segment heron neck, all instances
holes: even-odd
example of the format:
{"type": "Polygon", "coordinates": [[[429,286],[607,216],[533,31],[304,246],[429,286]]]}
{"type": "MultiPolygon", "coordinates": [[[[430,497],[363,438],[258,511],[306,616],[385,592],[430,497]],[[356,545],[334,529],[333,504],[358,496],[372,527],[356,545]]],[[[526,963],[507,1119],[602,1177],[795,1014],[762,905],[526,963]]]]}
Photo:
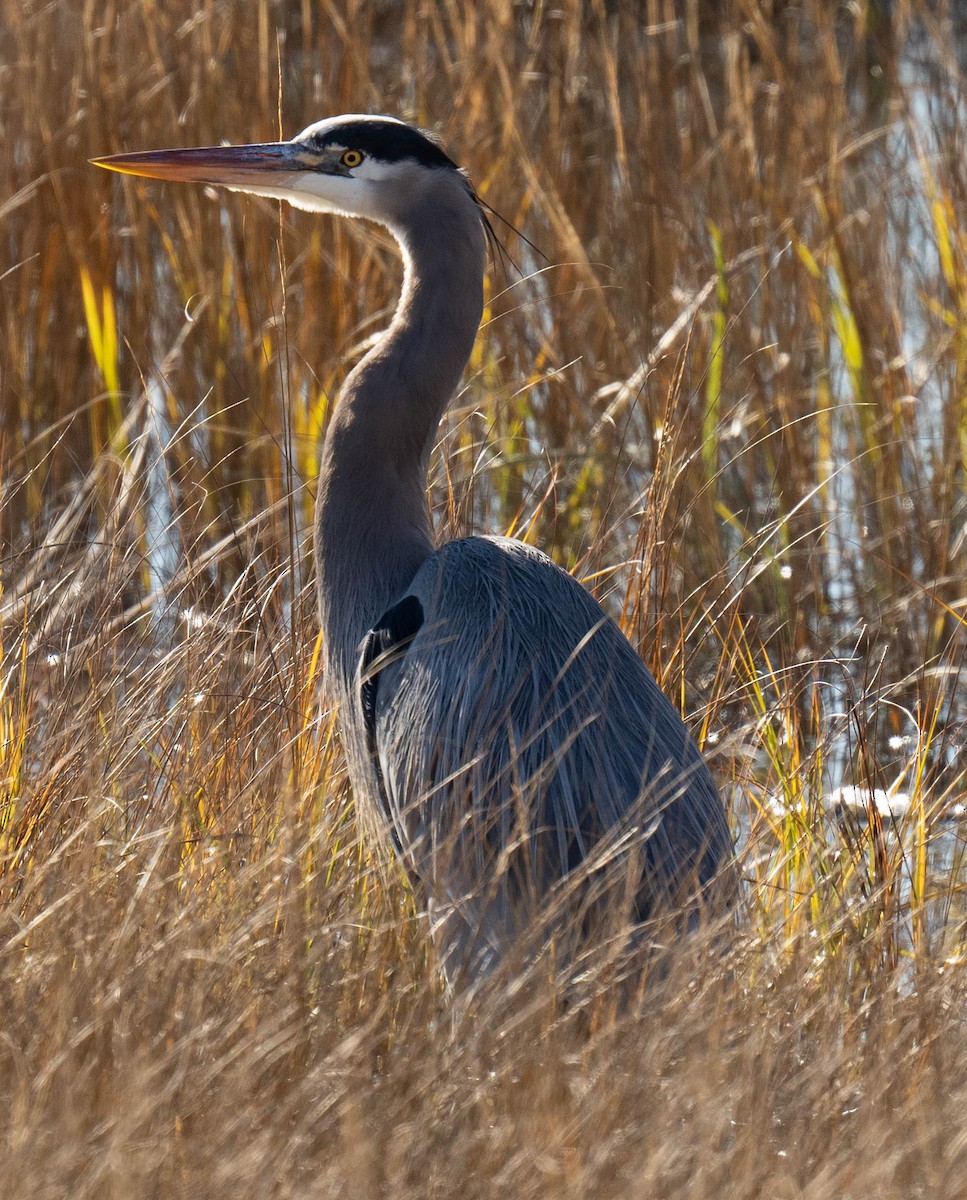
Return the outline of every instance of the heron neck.
{"type": "Polygon", "coordinates": [[[315,550],[320,611],[331,678],[343,692],[352,685],[362,637],[400,596],[435,546],[426,494],[427,465],[439,422],[457,386],[472,349],[483,306],[484,241],[479,216],[468,195],[468,204],[452,206],[437,214],[431,228],[394,230],[403,251],[405,272],[401,297],[389,330],[346,379],[323,446],[318,483],[315,550]]]}

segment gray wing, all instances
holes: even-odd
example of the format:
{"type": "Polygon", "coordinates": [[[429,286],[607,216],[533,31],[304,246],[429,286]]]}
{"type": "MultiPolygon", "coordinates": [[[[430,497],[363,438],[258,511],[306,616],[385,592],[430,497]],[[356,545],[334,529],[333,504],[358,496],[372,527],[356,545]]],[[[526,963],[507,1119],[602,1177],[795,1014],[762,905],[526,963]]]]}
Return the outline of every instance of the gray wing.
{"type": "Polygon", "coordinates": [[[470,538],[448,543],[424,563],[399,603],[382,618],[364,644],[358,695],[382,803],[407,867],[422,881],[451,941],[472,931],[483,949],[454,948],[453,953],[488,962],[531,922],[536,911],[571,881],[582,879],[580,904],[601,885],[602,868],[619,860],[632,874],[630,918],[644,920],[661,905],[700,892],[732,849],[726,816],[706,765],[683,723],[621,631],[583,587],[542,553],[510,539],[470,538]]]}

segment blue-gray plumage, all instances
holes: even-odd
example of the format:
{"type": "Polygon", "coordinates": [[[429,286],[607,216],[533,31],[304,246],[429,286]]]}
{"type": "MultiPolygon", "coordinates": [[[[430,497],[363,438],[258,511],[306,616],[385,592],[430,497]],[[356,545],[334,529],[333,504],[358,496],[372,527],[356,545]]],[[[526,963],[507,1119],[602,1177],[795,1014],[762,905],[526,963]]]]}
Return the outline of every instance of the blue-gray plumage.
{"type": "Polygon", "coordinates": [[[536,931],[568,956],[579,952],[582,934],[605,928],[588,915],[605,910],[633,924],[680,904],[695,908],[732,854],[726,815],[706,765],[685,726],[619,628],[581,586],[540,552],[509,538],[465,538],[435,548],[426,498],[427,465],[438,425],[469,357],[482,312],[487,221],[467,178],[435,143],[415,128],[387,117],[349,116],[320,121],[289,142],[114,156],[99,163],[129,173],[208,182],[288,200],[302,208],[370,219],[390,229],[405,260],[403,291],[390,328],[346,379],[321,452],[314,547],[328,684],[337,701],[352,781],[364,823],[389,835],[412,879],[424,895],[445,972],[450,979],[486,972],[536,931]]]}
{"type": "Polygon", "coordinates": [[[451,935],[441,948],[448,971],[486,969],[603,841],[631,835],[637,843],[639,878],[624,916],[641,922],[710,883],[731,845],[724,813],[706,765],[679,717],[616,624],[575,580],[539,551],[512,539],[477,537],[449,542],[429,557],[368,641],[362,664],[364,719],[389,819],[406,862],[426,887],[434,920],[449,920],[451,935]],[[501,860],[506,847],[518,843],[516,859],[501,860]]]}

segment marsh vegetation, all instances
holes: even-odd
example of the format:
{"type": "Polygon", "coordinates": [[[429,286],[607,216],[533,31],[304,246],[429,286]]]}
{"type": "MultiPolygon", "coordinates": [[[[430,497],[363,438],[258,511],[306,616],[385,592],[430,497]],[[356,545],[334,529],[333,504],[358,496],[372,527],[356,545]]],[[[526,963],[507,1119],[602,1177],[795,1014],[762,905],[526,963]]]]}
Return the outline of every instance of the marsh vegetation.
{"type": "Polygon", "coordinates": [[[577,4],[224,0],[16,0],[0,17],[0,981],[4,1196],[657,1196],[950,1197],[963,1192],[967,1046],[964,1036],[964,697],[967,417],[967,113],[960,14],[944,4],[671,0],[577,4]],[[438,533],[511,532],[546,548],[611,608],[702,743],[734,815],[747,903],[726,954],[694,937],[634,1004],[618,1008],[604,983],[570,1006],[537,968],[526,989],[499,978],[456,1018],[443,997],[420,913],[400,878],[359,838],[332,716],[321,700],[309,537],[316,454],[341,379],[391,311],[400,274],[385,236],[248,198],[106,176],[86,160],[112,151],[288,137],[317,116],[385,110],[434,128],[500,214],[510,262],[492,264],[485,323],[433,464],[438,533]]]}

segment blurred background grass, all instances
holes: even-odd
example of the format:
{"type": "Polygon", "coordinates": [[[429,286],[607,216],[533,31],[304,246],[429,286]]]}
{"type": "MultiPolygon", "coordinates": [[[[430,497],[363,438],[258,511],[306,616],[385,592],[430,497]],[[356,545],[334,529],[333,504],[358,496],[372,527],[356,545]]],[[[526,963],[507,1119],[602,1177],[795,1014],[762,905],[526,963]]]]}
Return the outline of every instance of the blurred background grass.
{"type": "Polygon", "coordinates": [[[963,1036],[964,470],[967,451],[967,170],[962,13],[943,3],[510,3],[504,1],[8,3],[0,21],[0,966],[5,1195],[444,1195],[947,1196],[962,1189],[963,1036]],[[511,981],[496,981],[472,1013],[454,1018],[440,995],[422,923],[404,886],[358,842],[333,721],[320,697],[309,538],[316,451],[342,377],[389,316],[400,281],[395,250],[383,234],[247,198],[106,176],[86,160],[112,151],[288,137],[321,115],[387,111],[436,130],[484,196],[532,245],[500,226],[512,264],[492,264],[485,324],[431,471],[440,534],[509,530],[545,547],[611,607],[701,739],[734,813],[749,909],[725,959],[696,942],[633,1010],[615,1013],[602,986],[575,1015],[547,981],[523,997],[511,981]]]}

